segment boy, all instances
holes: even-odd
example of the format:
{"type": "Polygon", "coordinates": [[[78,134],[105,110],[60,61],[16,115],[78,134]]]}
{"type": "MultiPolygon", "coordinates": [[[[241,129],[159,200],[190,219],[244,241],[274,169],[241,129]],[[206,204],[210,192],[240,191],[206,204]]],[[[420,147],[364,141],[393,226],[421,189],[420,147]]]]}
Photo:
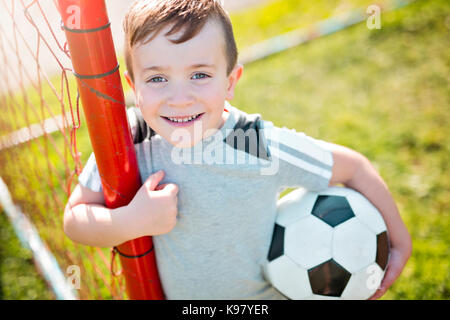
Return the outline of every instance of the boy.
{"type": "Polygon", "coordinates": [[[380,288],[372,298],[379,298],[398,277],[411,253],[411,239],[385,184],[367,159],[359,153],[344,147],[316,140],[286,128],[278,128],[256,115],[249,115],[227,103],[233,99],[235,87],[242,74],[243,67],[237,63],[237,52],[230,20],[218,0],[140,0],[131,5],[125,19],[127,79],[135,94],[138,118],[129,115],[132,128],[140,115],[156,134],[137,142],[136,151],[143,184],[129,205],[112,210],[105,207],[95,158],[91,156],[67,205],[64,216],[64,230],[72,240],[92,246],[111,247],[141,236],[153,236],[158,269],[165,294],[168,299],[284,299],[279,293],[264,280],[261,267],[267,255],[276,214],[276,202],[280,191],[287,187],[301,187],[317,190],[339,183],[363,193],[381,212],[386,222],[391,242],[391,256],[387,272],[380,288]]]}

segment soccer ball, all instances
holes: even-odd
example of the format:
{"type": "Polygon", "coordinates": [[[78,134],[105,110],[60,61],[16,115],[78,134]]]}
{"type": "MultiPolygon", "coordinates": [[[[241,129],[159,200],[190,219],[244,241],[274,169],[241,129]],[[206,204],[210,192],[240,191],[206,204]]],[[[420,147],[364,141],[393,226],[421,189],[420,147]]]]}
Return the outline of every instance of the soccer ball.
{"type": "Polygon", "coordinates": [[[276,289],[289,299],[367,299],[375,293],[384,275],[389,257],[389,241],[386,226],[380,213],[363,195],[351,189],[340,187],[331,187],[319,192],[313,192],[302,189],[297,189],[280,199],[277,204],[277,216],[267,260],[264,266],[265,277],[276,289]]]}

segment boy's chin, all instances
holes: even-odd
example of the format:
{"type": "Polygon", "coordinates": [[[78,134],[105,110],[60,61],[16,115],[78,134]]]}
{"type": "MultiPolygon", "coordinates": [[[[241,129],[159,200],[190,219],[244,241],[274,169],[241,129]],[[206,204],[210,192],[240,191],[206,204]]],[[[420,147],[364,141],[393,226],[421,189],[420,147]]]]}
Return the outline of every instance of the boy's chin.
{"type": "Polygon", "coordinates": [[[165,132],[167,133],[164,137],[174,146],[178,148],[191,148],[204,139],[205,135],[204,129],[202,121],[198,121],[193,125],[186,127],[172,129],[165,132]]]}
{"type": "Polygon", "coordinates": [[[190,148],[194,146],[202,140],[201,136],[196,138],[195,137],[191,137],[187,135],[181,135],[179,136],[175,135],[171,137],[167,140],[175,147],[180,148],[190,148]]]}

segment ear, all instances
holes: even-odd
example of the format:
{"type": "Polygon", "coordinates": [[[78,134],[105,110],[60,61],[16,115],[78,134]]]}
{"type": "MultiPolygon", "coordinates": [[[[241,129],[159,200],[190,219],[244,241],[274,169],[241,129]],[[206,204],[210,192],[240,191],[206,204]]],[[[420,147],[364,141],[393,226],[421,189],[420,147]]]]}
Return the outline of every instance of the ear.
{"type": "Polygon", "coordinates": [[[132,89],[134,91],[135,91],[135,87],[133,82],[128,71],[125,71],[124,74],[124,76],[127,81],[127,82],[132,89]]]}
{"type": "Polygon", "coordinates": [[[235,88],[238,82],[241,77],[243,72],[243,68],[244,68],[242,64],[237,64],[232,71],[228,77],[228,85],[227,89],[226,100],[230,101],[234,98],[234,94],[235,88]]]}

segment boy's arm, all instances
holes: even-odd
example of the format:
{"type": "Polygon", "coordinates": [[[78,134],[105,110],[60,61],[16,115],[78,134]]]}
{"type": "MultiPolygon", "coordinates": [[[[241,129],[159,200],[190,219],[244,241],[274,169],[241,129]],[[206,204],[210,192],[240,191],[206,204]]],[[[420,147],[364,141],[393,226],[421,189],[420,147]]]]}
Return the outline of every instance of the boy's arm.
{"type": "Polygon", "coordinates": [[[165,174],[162,170],[151,175],[143,184],[129,204],[120,208],[112,209],[105,207],[103,193],[92,191],[79,183],[70,196],[64,212],[64,233],[75,242],[87,245],[101,247],[110,247],[119,245],[127,241],[144,236],[151,236],[166,233],[173,229],[177,221],[177,200],[178,186],[172,183],[159,184],[165,174]]]}
{"type": "Polygon", "coordinates": [[[91,190],[78,184],[72,193],[66,205],[64,215],[64,233],[71,239],[76,242],[87,245],[101,247],[112,247],[131,239],[132,236],[127,223],[126,207],[115,209],[110,209],[105,207],[103,193],[91,191],[91,190]]]}
{"type": "Polygon", "coordinates": [[[355,151],[345,147],[333,144],[329,144],[332,146],[333,161],[332,176],[330,182],[330,186],[334,184],[340,183],[361,193],[376,206],[384,218],[388,231],[391,246],[390,253],[390,257],[386,273],[378,291],[370,299],[376,299],[380,298],[399,276],[411,254],[412,248],[412,242],[408,231],[402,220],[398,210],[386,184],[366,157],[355,151]]]}

